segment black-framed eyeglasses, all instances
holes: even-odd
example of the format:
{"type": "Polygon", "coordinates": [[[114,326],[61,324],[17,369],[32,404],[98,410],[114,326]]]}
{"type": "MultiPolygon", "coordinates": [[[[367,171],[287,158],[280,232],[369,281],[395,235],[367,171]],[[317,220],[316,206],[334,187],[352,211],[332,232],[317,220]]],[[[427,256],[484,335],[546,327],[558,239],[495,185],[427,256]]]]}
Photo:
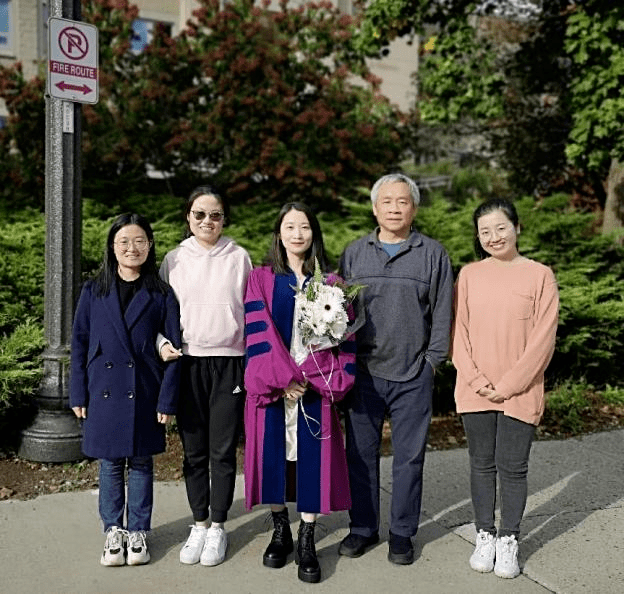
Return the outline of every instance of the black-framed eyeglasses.
{"type": "Polygon", "coordinates": [[[224,211],[212,211],[208,212],[195,210],[190,210],[195,220],[199,222],[203,220],[207,217],[214,222],[218,222],[224,219],[224,211]]]}
{"type": "Polygon", "coordinates": [[[125,238],[114,242],[122,251],[127,251],[132,244],[138,251],[144,251],[150,247],[151,247],[152,243],[150,240],[143,238],[139,238],[131,240],[125,238]]]}

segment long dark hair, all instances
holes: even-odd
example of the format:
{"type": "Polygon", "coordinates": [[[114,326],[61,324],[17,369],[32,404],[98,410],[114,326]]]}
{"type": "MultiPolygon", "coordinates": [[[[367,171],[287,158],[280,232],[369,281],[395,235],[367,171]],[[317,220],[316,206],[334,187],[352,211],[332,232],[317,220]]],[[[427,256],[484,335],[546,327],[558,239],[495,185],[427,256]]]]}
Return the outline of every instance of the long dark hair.
{"type": "Polygon", "coordinates": [[[306,215],[312,231],[312,242],[310,247],[306,252],[302,270],[305,275],[314,274],[315,263],[315,259],[318,261],[323,271],[327,271],[329,267],[325,252],[321,228],[317,218],[309,206],[300,202],[290,202],[283,205],[274,224],[272,240],[271,246],[268,253],[267,262],[272,268],[273,272],[277,274],[290,272],[286,251],[280,239],[280,230],[282,221],[286,214],[292,210],[296,210],[302,212],[306,215]]]}
{"type": "Polygon", "coordinates": [[[229,203],[225,196],[215,185],[204,184],[195,188],[191,193],[185,205],[185,216],[186,226],[184,238],[189,238],[194,234],[192,234],[188,220],[194,203],[197,198],[204,195],[213,196],[220,204],[224,213],[224,220],[223,227],[228,226],[231,208],[229,203]]]}
{"type": "Polygon", "coordinates": [[[501,210],[513,225],[516,229],[519,224],[519,219],[517,211],[512,202],[506,199],[500,198],[493,198],[483,203],[476,208],[473,214],[473,222],[475,235],[474,238],[474,246],[476,254],[480,259],[484,259],[490,256],[482,247],[479,239],[478,228],[478,222],[481,217],[497,210],[501,210]]]}
{"type": "Polygon", "coordinates": [[[165,294],[169,288],[159,277],[156,262],[155,247],[153,230],[145,217],[135,213],[125,213],[117,217],[113,222],[109,230],[102,262],[99,270],[93,279],[96,295],[101,296],[108,295],[115,281],[118,267],[118,262],[114,252],[114,238],[118,231],[127,225],[137,225],[144,230],[148,239],[151,243],[145,263],[141,267],[141,276],[143,280],[143,286],[149,290],[158,291],[165,294]]]}

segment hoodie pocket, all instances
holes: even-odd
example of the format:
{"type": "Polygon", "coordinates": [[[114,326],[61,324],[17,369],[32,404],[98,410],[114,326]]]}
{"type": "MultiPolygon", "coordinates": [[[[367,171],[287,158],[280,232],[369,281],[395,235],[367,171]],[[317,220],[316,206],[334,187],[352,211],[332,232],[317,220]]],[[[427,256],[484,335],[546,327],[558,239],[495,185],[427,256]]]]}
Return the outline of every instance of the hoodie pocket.
{"type": "Polygon", "coordinates": [[[229,347],[238,341],[242,335],[242,321],[236,320],[231,304],[191,304],[182,311],[181,322],[183,341],[187,344],[206,348],[215,347],[229,347]]]}

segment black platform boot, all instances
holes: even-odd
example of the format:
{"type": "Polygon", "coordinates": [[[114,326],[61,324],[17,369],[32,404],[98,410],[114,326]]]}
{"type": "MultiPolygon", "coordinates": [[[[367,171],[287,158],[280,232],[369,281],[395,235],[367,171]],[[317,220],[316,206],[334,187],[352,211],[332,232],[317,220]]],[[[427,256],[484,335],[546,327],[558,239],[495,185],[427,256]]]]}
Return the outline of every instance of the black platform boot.
{"type": "Polygon", "coordinates": [[[321,570],[318,561],[314,542],[315,522],[305,522],[301,519],[298,532],[298,540],[295,560],[298,565],[298,576],[300,580],[309,583],[316,583],[320,581],[321,577],[321,570]]]}
{"type": "Polygon", "coordinates": [[[268,567],[275,568],[280,568],[285,565],[288,555],[293,552],[294,547],[288,514],[288,509],[277,512],[272,512],[272,517],[274,526],[274,530],[271,541],[264,553],[263,558],[263,564],[268,567]]]}

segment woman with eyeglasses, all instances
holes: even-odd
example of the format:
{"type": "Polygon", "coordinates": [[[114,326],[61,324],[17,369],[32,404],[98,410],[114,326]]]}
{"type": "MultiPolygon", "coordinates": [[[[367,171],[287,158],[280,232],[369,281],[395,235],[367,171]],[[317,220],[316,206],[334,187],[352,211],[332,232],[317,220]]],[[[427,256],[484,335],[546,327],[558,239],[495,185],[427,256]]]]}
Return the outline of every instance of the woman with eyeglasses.
{"type": "Polygon", "coordinates": [[[224,524],[233,500],[236,472],[236,450],[240,434],[245,399],[243,373],[245,348],[244,329],[244,290],[252,265],[248,253],[230,238],[221,234],[230,214],[225,196],[211,186],[201,186],[192,191],[186,206],[187,233],[180,245],[165,256],[160,271],[162,279],[171,284],[180,304],[182,336],[181,353],[168,343],[161,344],[161,358],[168,360],[182,355],[182,375],[177,422],[184,451],[183,469],[188,500],[194,520],[189,537],[180,552],[180,562],[186,564],[218,565],[224,561],[228,542],[224,524]]]}
{"type": "Polygon", "coordinates": [[[515,205],[506,199],[497,198],[481,203],[473,213],[475,251],[480,260],[462,267],[456,283],[454,304],[455,310],[452,345],[452,361],[457,370],[455,393],[457,412],[461,414],[468,443],[471,494],[475,517],[476,545],[468,563],[477,572],[494,572],[498,577],[511,579],[519,575],[518,548],[521,522],[527,501],[529,456],[536,428],[544,412],[544,373],[554,352],[558,320],[559,297],[556,278],[549,267],[521,255],[518,250],[519,220],[515,205]],[[494,523],[498,483],[501,515],[498,531],[494,523]]]}
{"type": "Polygon", "coordinates": [[[102,264],[96,276],[84,285],[75,313],[71,351],[70,405],[76,416],[83,421],[83,450],[86,456],[100,459],[99,480],[99,512],[107,536],[100,563],[105,566],[142,565],[150,560],[145,533],[150,530],[153,499],[153,454],[165,451],[165,422],[176,413],[179,381],[179,362],[162,363],[155,348],[158,333],[166,334],[177,347],[180,343],[179,308],[174,293],[158,276],[152,230],[146,219],[138,214],[123,214],[114,221],[109,231],[102,264]],[[124,474],[127,465],[128,471],[126,500],[124,474]]]}

